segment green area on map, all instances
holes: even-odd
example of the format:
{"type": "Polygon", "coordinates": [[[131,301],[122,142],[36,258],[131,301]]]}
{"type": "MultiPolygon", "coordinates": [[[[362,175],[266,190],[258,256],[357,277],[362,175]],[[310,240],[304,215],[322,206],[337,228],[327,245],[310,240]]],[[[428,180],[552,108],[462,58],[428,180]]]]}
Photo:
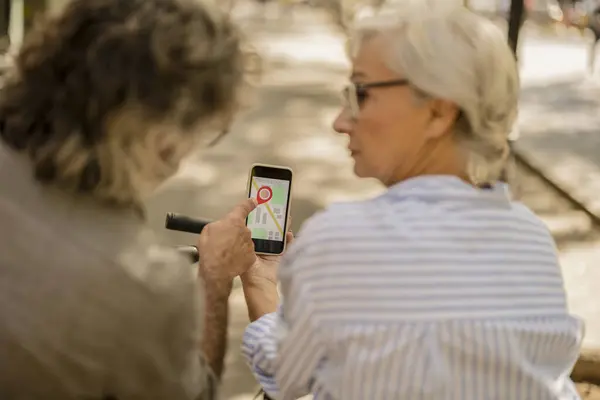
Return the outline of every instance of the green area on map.
{"type": "Polygon", "coordinates": [[[287,191],[284,185],[280,185],[276,186],[272,186],[272,190],[273,194],[270,203],[277,205],[286,205],[286,191],[287,191]]]}
{"type": "Polygon", "coordinates": [[[266,229],[262,228],[252,228],[252,238],[257,239],[267,239],[268,237],[268,233],[266,229]]]}

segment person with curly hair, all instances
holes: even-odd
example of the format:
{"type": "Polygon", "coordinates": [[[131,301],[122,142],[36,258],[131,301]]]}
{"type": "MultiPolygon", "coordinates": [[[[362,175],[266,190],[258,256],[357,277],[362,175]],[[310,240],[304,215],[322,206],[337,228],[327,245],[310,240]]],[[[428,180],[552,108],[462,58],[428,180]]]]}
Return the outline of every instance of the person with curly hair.
{"type": "Polygon", "coordinates": [[[225,15],[212,6],[191,0],[74,0],[59,15],[49,18],[28,35],[0,91],[0,315],[0,399],[213,399],[223,367],[227,324],[227,301],[234,277],[245,272],[256,260],[245,217],[256,205],[248,199],[222,220],[208,226],[198,242],[203,256],[198,278],[188,262],[173,249],[163,247],[144,221],[143,201],[155,188],[176,172],[182,159],[194,148],[214,143],[220,137],[237,106],[246,63],[239,33],[225,15]]]}

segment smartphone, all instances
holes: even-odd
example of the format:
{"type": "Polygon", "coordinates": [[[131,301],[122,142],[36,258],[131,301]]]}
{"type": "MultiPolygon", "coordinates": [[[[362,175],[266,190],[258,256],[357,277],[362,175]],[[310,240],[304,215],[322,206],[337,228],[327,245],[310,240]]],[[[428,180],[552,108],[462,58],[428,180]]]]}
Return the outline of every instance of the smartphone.
{"type": "Polygon", "coordinates": [[[251,231],[256,253],[260,254],[275,255],[283,253],[286,242],[286,233],[289,229],[288,220],[291,198],[292,178],[293,174],[291,168],[287,167],[262,164],[254,164],[251,169],[248,181],[248,197],[257,199],[258,205],[255,210],[251,212],[246,220],[246,224],[251,231]]]}

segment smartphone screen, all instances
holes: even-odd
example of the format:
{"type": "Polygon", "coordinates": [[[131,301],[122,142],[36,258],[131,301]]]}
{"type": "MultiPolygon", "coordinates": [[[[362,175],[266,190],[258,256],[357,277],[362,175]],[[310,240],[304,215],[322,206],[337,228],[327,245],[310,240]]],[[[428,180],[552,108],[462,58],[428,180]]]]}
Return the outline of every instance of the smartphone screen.
{"type": "Polygon", "coordinates": [[[292,170],[286,167],[259,165],[254,165],[250,173],[248,195],[256,199],[258,203],[257,208],[249,214],[246,222],[252,234],[256,252],[262,254],[280,254],[284,251],[288,220],[292,179],[292,170]]]}

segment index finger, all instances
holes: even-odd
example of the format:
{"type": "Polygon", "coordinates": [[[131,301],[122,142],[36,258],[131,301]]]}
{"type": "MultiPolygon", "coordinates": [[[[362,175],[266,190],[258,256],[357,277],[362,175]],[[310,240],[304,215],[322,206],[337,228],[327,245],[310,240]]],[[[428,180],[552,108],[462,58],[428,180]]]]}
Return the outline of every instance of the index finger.
{"type": "Polygon", "coordinates": [[[258,205],[256,199],[252,198],[248,198],[243,201],[236,206],[234,208],[227,216],[228,219],[239,220],[245,220],[248,216],[258,205]]]}

